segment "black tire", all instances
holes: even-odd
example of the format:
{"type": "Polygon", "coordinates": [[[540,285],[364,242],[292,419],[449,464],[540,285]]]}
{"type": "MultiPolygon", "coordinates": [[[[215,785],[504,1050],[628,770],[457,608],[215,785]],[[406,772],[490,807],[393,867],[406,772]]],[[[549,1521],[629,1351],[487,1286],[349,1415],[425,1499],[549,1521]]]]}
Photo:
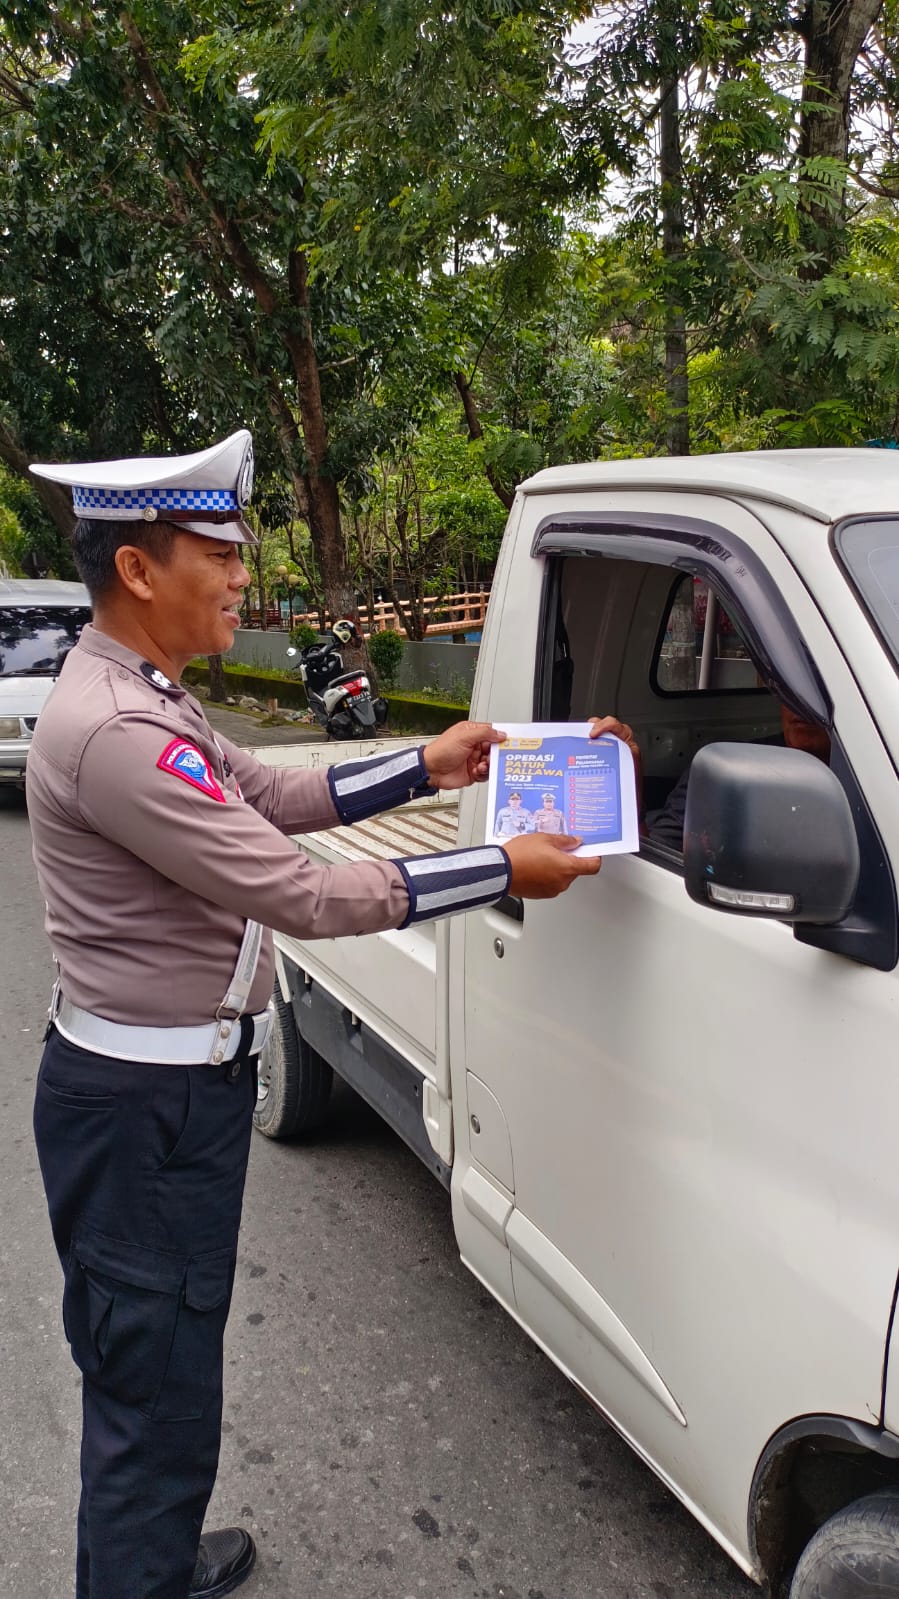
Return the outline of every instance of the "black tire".
{"type": "Polygon", "coordinates": [[[797,1565],[789,1591],[789,1599],[899,1599],[899,1490],[883,1489],[862,1498],[834,1515],[819,1528],[806,1547],[797,1565]]]}
{"type": "Polygon", "coordinates": [[[324,1059],[303,1040],[297,1031],[291,1005],[276,991],[274,1002],[275,1014],[271,1034],[259,1058],[259,1085],[254,1116],[254,1127],[270,1139],[282,1139],[314,1130],[324,1118],[330,1101],[334,1073],[324,1059]]]}

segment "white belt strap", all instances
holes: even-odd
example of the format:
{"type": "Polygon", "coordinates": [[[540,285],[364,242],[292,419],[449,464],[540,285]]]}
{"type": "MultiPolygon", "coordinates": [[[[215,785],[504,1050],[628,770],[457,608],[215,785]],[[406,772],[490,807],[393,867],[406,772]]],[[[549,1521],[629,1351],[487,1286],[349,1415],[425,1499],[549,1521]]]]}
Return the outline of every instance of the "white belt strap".
{"type": "MultiPolygon", "coordinates": [[[[261,948],[262,926],[258,922],[247,920],[234,971],[227,992],[215,1012],[218,1025],[218,1034],[209,1059],[216,1064],[221,1057],[221,1050],[231,1035],[232,1025],[245,1011],[257,968],[261,948]]],[[[212,731],[212,738],[221,759],[224,772],[228,774],[231,770],[226,754],[216,735],[212,731]]]]}
{"type": "MultiPolygon", "coordinates": [[[[70,1042],[114,1058],[149,1063],[175,1064],[222,1063],[233,1058],[238,1049],[241,1035],[240,1018],[245,1010],[258,965],[262,939],[262,925],[248,920],[227,993],[219,1004],[214,1022],[190,1027],[143,1027],[116,1023],[75,1006],[62,996],[58,977],[51,995],[49,1019],[70,1042]]],[[[254,1034],[249,1053],[256,1053],[263,1045],[271,1028],[272,1008],[270,1004],[268,1009],[254,1016],[254,1034]]]]}
{"type": "Polygon", "coordinates": [[[258,965],[262,936],[262,926],[257,922],[247,920],[242,941],[228,991],[217,1008],[214,1036],[209,1053],[205,1058],[216,1065],[226,1058],[224,1052],[245,1009],[258,965]]]}
{"type": "Polygon", "coordinates": [[[217,1009],[216,1016],[220,1017],[226,1012],[239,1016],[245,1009],[258,965],[262,938],[262,926],[258,922],[247,921],[242,941],[228,991],[217,1009]]]}
{"type": "MultiPolygon", "coordinates": [[[[238,1021],[179,1027],[143,1027],[116,1023],[75,1006],[61,996],[52,1019],[61,1035],[76,1045],[111,1058],[148,1064],[191,1065],[202,1063],[221,1064],[234,1058],[241,1044],[241,1028],[238,1021]]],[[[253,1016],[254,1029],[247,1053],[259,1053],[266,1041],[274,1018],[271,1004],[268,1009],[253,1016]]]]}

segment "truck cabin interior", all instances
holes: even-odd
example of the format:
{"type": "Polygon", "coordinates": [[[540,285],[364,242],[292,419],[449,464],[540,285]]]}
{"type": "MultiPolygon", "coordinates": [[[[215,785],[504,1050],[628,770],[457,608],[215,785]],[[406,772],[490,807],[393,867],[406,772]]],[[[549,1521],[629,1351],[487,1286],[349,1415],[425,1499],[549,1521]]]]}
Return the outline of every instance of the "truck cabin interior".
{"type": "MultiPolygon", "coordinates": [[[[693,756],[704,745],[721,740],[784,743],[781,703],[763,684],[749,650],[718,596],[706,583],[687,572],[634,560],[586,556],[558,556],[549,589],[552,598],[546,624],[552,635],[552,664],[540,714],[557,720],[582,720],[594,713],[615,715],[632,727],[643,756],[643,803],[649,847],[679,857],[683,807],[677,803],[693,756]]],[[[822,728],[815,752],[826,757],[829,743],[822,728]]]]}

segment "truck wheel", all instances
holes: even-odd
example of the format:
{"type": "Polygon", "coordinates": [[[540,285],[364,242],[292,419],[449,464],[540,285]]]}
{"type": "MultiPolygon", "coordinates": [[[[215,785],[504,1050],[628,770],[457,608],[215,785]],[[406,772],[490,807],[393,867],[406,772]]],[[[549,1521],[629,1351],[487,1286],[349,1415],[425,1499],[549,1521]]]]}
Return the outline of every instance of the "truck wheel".
{"type": "Polygon", "coordinates": [[[883,1489],[862,1498],[834,1515],[819,1528],[806,1547],[798,1563],[789,1591],[789,1599],[875,1599],[899,1599],[899,1490],[883,1489]]]}
{"type": "Polygon", "coordinates": [[[275,1016],[270,1036],[260,1056],[257,1101],[254,1113],[254,1126],[266,1136],[277,1140],[313,1130],[323,1119],[330,1099],[333,1081],[332,1068],[299,1035],[295,1024],[292,1008],[276,990],[274,1001],[275,1016]]]}

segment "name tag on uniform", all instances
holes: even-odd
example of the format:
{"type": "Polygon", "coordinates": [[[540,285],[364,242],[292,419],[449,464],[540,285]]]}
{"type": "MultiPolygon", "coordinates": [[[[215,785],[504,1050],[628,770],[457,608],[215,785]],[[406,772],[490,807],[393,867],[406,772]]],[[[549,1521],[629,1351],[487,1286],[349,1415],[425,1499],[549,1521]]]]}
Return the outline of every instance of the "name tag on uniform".
{"type": "Polygon", "coordinates": [[[206,757],[193,745],[184,739],[175,739],[167,746],[157,762],[158,768],[179,778],[219,802],[226,803],[226,795],[213,775],[206,757]]]}

